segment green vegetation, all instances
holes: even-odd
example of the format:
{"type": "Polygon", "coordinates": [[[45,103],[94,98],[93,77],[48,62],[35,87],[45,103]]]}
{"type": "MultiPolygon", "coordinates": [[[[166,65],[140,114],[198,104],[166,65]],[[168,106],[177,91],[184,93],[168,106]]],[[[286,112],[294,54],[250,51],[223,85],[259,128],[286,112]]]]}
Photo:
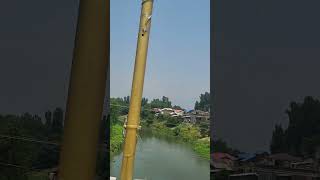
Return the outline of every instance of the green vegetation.
{"type": "Polygon", "coordinates": [[[123,141],[123,137],[122,130],[123,132],[123,127],[118,124],[114,124],[114,126],[113,124],[111,128],[110,141],[110,152],[111,156],[116,153],[120,151],[123,141]]]}
{"type": "Polygon", "coordinates": [[[123,116],[127,114],[129,109],[127,107],[129,106],[130,98],[128,95],[127,97],[121,98],[111,98],[110,101],[111,102],[110,111],[111,130],[110,135],[110,153],[111,157],[120,151],[123,141],[123,126],[124,120],[123,116]]]}
{"type": "MultiPolygon", "coordinates": [[[[156,134],[163,136],[175,137],[178,139],[191,145],[194,151],[203,157],[209,159],[210,155],[210,147],[209,128],[209,122],[203,122],[198,124],[194,124],[184,123],[182,118],[178,117],[174,117],[163,115],[159,115],[156,117],[150,110],[153,108],[161,108],[172,107],[183,110],[180,106],[174,105],[173,106],[171,102],[168,97],[163,96],[162,99],[154,99],[149,104],[148,99],[144,98],[142,100],[141,125],[144,127],[149,128],[156,134]]],[[[129,96],[122,98],[111,98],[111,114],[110,112],[111,119],[111,152],[115,153],[120,150],[123,141],[122,134],[122,126],[124,122],[122,117],[128,114],[128,108],[130,100],[129,96]]],[[[201,105],[196,105],[198,109],[209,110],[210,104],[210,95],[206,92],[205,94],[201,94],[200,98],[200,102],[195,103],[201,105]]]]}
{"type": "Polygon", "coordinates": [[[197,101],[196,100],[195,107],[194,109],[196,110],[209,111],[210,109],[211,104],[210,103],[210,93],[206,92],[205,93],[200,95],[200,100],[199,102],[197,101]]]}
{"type": "MultiPolygon", "coordinates": [[[[207,159],[210,159],[210,147],[209,128],[209,122],[203,122],[195,124],[184,123],[182,118],[176,117],[172,117],[164,115],[158,115],[157,117],[151,116],[146,116],[146,120],[147,124],[153,131],[155,133],[163,135],[168,136],[176,137],[184,142],[191,144],[193,150],[201,156],[207,159]]],[[[210,109],[210,95],[207,91],[205,94],[201,94],[199,103],[198,100],[195,104],[195,109],[207,111],[210,109]]],[[[169,104],[171,108],[171,103],[168,98],[164,97],[162,101],[162,105],[169,104]]],[[[161,104],[161,100],[156,100],[157,104],[161,104]]],[[[180,109],[183,108],[177,106],[173,106],[180,109]]],[[[156,107],[158,106],[153,106],[156,107]]]]}
{"type": "Polygon", "coordinates": [[[202,157],[208,159],[210,159],[210,138],[208,137],[200,139],[201,135],[199,127],[197,127],[191,124],[187,123],[182,123],[178,125],[175,127],[168,127],[166,126],[166,122],[157,122],[153,124],[152,124],[151,128],[153,132],[153,133],[158,134],[164,136],[175,137],[179,140],[183,142],[185,142],[191,145],[194,151],[202,157]]]}
{"type": "Polygon", "coordinates": [[[200,139],[195,142],[193,146],[194,151],[198,153],[201,157],[203,157],[207,159],[210,159],[210,138],[203,138],[205,139],[200,139]]]}
{"type": "Polygon", "coordinates": [[[152,129],[153,133],[164,136],[174,136],[175,134],[175,132],[173,130],[166,126],[164,122],[158,122],[160,123],[151,124],[153,125],[149,127],[152,129]]]}
{"type": "MultiPolygon", "coordinates": [[[[44,113],[44,119],[42,120],[40,116],[27,113],[20,115],[0,115],[0,135],[2,136],[0,139],[0,180],[41,180],[47,178],[47,172],[42,172],[48,169],[57,167],[59,158],[60,146],[53,144],[45,143],[43,142],[57,143],[57,144],[61,143],[63,132],[64,111],[60,108],[57,108],[52,111],[48,111],[44,113]],[[19,167],[10,166],[7,164],[18,165],[19,167]],[[37,172],[31,171],[31,169],[37,169],[37,172]]],[[[107,119],[104,115],[101,126],[100,143],[106,143],[108,131],[107,119]]],[[[108,161],[109,156],[99,156],[97,170],[99,176],[102,171],[106,179],[106,166],[102,166],[104,162],[108,161]]]]}
{"type": "Polygon", "coordinates": [[[156,99],[152,100],[150,104],[151,108],[170,108],[172,107],[172,103],[170,102],[168,97],[163,96],[161,100],[160,99],[156,99]]]}
{"type": "Polygon", "coordinates": [[[38,115],[32,115],[28,113],[19,116],[17,115],[0,115],[0,134],[6,137],[0,138],[0,161],[1,163],[18,165],[25,168],[8,167],[10,166],[1,165],[0,172],[2,179],[26,179],[26,174],[30,171],[27,169],[44,169],[54,167],[57,165],[59,156],[59,146],[47,144],[16,139],[13,138],[22,137],[26,139],[55,142],[55,143],[59,142],[62,136],[63,112],[61,108],[57,108],[52,112],[48,111],[45,116],[46,120],[44,123],[38,115]]]}
{"type": "Polygon", "coordinates": [[[289,107],[286,112],[288,116],[289,120],[289,124],[287,129],[283,129],[281,125],[276,125],[274,130],[270,147],[271,152],[274,153],[284,152],[300,156],[312,156],[317,150],[320,146],[320,101],[315,99],[312,97],[305,97],[303,103],[291,102],[289,107]]]}

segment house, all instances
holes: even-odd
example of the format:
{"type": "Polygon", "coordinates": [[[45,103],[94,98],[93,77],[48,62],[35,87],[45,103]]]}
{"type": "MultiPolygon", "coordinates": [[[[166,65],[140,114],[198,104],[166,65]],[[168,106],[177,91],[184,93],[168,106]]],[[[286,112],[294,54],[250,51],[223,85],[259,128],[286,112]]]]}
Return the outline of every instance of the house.
{"type": "Polygon", "coordinates": [[[302,158],[293,156],[286,153],[280,153],[268,155],[268,153],[261,153],[257,153],[253,154],[243,153],[238,155],[238,159],[240,163],[238,170],[230,179],[246,179],[246,177],[242,175],[248,173],[253,173],[257,174],[256,179],[261,180],[279,180],[283,179],[294,180],[311,180],[320,179],[320,174],[314,159],[307,159],[303,160],[302,158]]]}
{"type": "Polygon", "coordinates": [[[153,107],[152,112],[157,113],[161,113],[161,109],[159,108],[154,108],[153,107]]]}
{"type": "Polygon", "coordinates": [[[254,170],[259,176],[259,180],[261,179],[278,180],[283,180],[281,179],[288,180],[315,180],[320,178],[319,173],[318,171],[309,170],[305,170],[288,168],[281,167],[265,166],[256,166],[254,170]]]}
{"type": "Polygon", "coordinates": [[[174,111],[175,115],[179,116],[183,116],[184,112],[185,111],[181,110],[175,109],[174,111]]]}
{"type": "Polygon", "coordinates": [[[302,162],[302,158],[292,156],[286,153],[276,153],[278,154],[273,154],[268,157],[267,160],[267,165],[271,166],[278,167],[290,168],[292,163],[302,162]]]}
{"type": "Polygon", "coordinates": [[[193,110],[188,113],[189,116],[193,116],[195,118],[192,118],[196,121],[194,122],[209,121],[210,117],[210,116],[209,112],[207,112],[199,110],[193,110]]]}
{"type": "Polygon", "coordinates": [[[210,116],[209,112],[205,112],[200,110],[193,110],[189,111],[183,115],[184,121],[184,122],[189,123],[193,123],[193,124],[202,122],[207,121],[208,121],[210,120],[210,116]]]}
{"type": "Polygon", "coordinates": [[[216,153],[211,154],[211,158],[210,163],[211,168],[217,172],[224,170],[231,171],[233,171],[235,166],[235,162],[237,159],[229,154],[225,153],[216,152],[216,153]]]}
{"type": "Polygon", "coordinates": [[[156,116],[158,116],[160,114],[169,116],[174,117],[182,117],[184,114],[184,110],[169,108],[162,108],[164,109],[157,108],[153,108],[152,111],[155,115],[156,116]]]}
{"type": "Polygon", "coordinates": [[[184,115],[183,118],[185,123],[190,123],[195,124],[196,122],[196,117],[188,114],[186,115],[184,115]]]}
{"type": "Polygon", "coordinates": [[[291,163],[291,168],[296,169],[312,170],[317,170],[315,160],[311,159],[307,159],[301,162],[295,162],[291,163]]]}
{"type": "Polygon", "coordinates": [[[168,115],[174,115],[174,110],[171,108],[164,108],[162,109],[161,110],[161,114],[168,115]]]}

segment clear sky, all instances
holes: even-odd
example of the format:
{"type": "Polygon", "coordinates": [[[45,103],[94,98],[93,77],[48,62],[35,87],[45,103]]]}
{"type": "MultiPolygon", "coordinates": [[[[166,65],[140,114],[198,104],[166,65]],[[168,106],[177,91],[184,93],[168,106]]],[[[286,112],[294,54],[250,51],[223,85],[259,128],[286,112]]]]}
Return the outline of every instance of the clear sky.
{"type": "MultiPolygon", "coordinates": [[[[210,13],[209,0],[193,1],[195,0],[155,0],[154,5],[148,55],[143,96],[150,99],[168,96],[172,103],[188,109],[193,109],[195,101],[199,98],[200,94],[210,90],[210,70],[209,66],[210,62],[210,13]]],[[[111,97],[121,97],[130,95],[136,47],[138,29],[141,6],[141,0],[111,0],[111,63],[110,70],[111,77],[110,81],[111,97]]]]}

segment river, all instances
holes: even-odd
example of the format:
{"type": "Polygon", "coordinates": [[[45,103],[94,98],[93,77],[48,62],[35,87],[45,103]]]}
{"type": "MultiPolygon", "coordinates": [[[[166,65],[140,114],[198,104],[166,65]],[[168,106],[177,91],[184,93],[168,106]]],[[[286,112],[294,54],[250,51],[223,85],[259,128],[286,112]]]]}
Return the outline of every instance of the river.
{"type": "MultiPolygon", "coordinates": [[[[172,138],[155,135],[150,132],[146,131],[141,133],[141,137],[138,141],[135,161],[134,178],[140,179],[153,180],[210,180],[210,168],[209,161],[198,156],[191,148],[191,147],[172,138]]],[[[112,157],[111,166],[111,176],[119,177],[121,165],[122,157],[122,153],[121,153],[112,157]]]]}

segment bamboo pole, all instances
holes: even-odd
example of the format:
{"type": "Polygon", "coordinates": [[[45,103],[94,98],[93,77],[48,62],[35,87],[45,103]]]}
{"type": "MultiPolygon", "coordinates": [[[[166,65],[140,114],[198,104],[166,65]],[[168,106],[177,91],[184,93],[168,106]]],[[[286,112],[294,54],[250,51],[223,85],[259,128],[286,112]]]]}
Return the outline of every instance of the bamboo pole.
{"type": "Polygon", "coordinates": [[[153,0],[143,0],[142,3],[140,23],[137,46],[135,63],[131,95],[129,111],[127,125],[125,125],[126,131],[124,146],[123,154],[123,158],[121,167],[121,171],[120,180],[132,180],[133,176],[134,162],[137,138],[137,130],[139,126],[141,108],[141,104],[143,89],[145,70],[147,55],[148,46],[151,21],[152,10],[153,4],[153,0]]]}
{"type": "Polygon", "coordinates": [[[96,172],[96,164],[99,128],[102,114],[105,92],[107,70],[107,66],[109,55],[109,24],[109,0],[80,0],[79,12],[73,59],[71,73],[66,111],[64,129],[63,143],[60,158],[60,164],[58,176],[59,180],[94,180],[96,172]]]}

